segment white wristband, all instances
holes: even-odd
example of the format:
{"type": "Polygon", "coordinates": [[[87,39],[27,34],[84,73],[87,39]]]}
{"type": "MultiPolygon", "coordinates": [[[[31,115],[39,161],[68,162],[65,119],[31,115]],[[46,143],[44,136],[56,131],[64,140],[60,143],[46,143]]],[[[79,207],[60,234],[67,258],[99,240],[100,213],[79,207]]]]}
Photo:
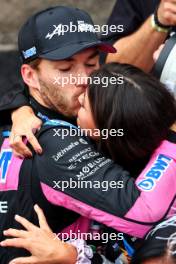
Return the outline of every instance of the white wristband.
{"type": "Polygon", "coordinates": [[[86,241],[85,241],[81,239],[76,239],[78,240],[70,240],[66,242],[76,247],[78,254],[77,260],[76,264],[91,264],[91,260],[93,256],[93,252],[91,248],[91,247],[86,244],[86,241]]]}

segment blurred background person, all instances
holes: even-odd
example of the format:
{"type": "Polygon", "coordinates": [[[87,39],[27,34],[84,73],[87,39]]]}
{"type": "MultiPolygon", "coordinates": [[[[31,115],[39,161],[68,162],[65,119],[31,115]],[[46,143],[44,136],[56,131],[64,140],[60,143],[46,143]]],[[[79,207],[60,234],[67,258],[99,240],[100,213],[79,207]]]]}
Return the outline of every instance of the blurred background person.
{"type": "Polygon", "coordinates": [[[153,54],[158,48],[168,37],[171,31],[173,31],[176,24],[176,0],[149,0],[137,0],[139,1],[131,0],[118,0],[115,4],[114,8],[110,17],[108,21],[108,25],[124,25],[124,29],[123,33],[111,33],[105,38],[116,46],[118,52],[115,54],[107,56],[106,62],[113,62],[127,63],[132,64],[142,69],[147,72],[151,70],[154,64],[153,54]]]}

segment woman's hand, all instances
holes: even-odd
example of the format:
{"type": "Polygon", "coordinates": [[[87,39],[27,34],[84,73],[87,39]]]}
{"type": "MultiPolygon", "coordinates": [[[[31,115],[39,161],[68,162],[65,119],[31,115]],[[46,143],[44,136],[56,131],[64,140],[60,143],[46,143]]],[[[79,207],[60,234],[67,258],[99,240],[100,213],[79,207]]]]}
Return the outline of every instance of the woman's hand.
{"type": "Polygon", "coordinates": [[[6,247],[12,247],[23,248],[27,250],[31,253],[31,257],[21,257],[13,260],[8,264],[28,264],[26,263],[35,264],[72,264],[76,263],[77,257],[77,251],[75,247],[69,244],[65,243],[58,239],[58,237],[53,233],[48,225],[42,210],[35,204],[34,208],[38,216],[40,228],[34,225],[24,218],[19,216],[15,216],[16,221],[17,221],[26,228],[26,231],[23,230],[9,229],[3,232],[5,236],[11,236],[15,238],[3,240],[0,244],[1,246],[6,247]]]}
{"type": "Polygon", "coordinates": [[[34,134],[37,131],[41,128],[42,122],[34,113],[31,107],[27,106],[24,106],[12,112],[12,120],[13,124],[11,133],[10,138],[10,145],[15,155],[23,157],[32,157],[32,153],[28,147],[24,144],[23,140],[24,136],[32,146],[34,149],[36,153],[40,154],[42,153],[42,149],[34,134]]]}

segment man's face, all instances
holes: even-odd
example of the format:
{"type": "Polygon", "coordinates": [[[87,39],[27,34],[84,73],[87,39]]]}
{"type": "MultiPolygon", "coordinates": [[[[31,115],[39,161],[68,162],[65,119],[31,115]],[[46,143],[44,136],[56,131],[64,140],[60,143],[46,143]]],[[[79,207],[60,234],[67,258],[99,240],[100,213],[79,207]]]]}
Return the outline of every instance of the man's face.
{"type": "Polygon", "coordinates": [[[54,61],[46,60],[42,59],[38,67],[37,72],[39,83],[39,91],[41,98],[46,106],[56,111],[60,112],[66,116],[72,117],[76,117],[80,106],[78,99],[81,93],[85,92],[87,86],[87,82],[86,77],[88,77],[94,70],[99,68],[99,56],[98,52],[96,48],[91,48],[79,53],[68,59],[60,61],[54,61]]]}

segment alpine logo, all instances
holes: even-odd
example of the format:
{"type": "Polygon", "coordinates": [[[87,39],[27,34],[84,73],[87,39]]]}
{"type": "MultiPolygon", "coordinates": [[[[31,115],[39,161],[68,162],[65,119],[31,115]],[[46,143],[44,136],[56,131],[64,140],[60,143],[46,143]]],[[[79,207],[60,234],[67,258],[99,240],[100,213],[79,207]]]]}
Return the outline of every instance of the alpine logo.
{"type": "Polygon", "coordinates": [[[160,154],[157,158],[154,164],[150,170],[144,175],[144,179],[140,180],[137,184],[137,185],[141,190],[148,191],[152,191],[155,187],[157,183],[157,181],[159,181],[164,173],[167,169],[169,165],[172,160],[172,159],[162,154],[160,154]]]}
{"type": "Polygon", "coordinates": [[[82,32],[91,32],[95,33],[95,29],[94,26],[83,21],[77,21],[77,24],[75,24],[71,21],[68,25],[61,24],[55,25],[52,26],[54,27],[52,32],[48,32],[46,36],[45,35],[45,39],[49,39],[50,40],[55,36],[62,36],[66,33],[71,32],[69,33],[82,32]]]}

